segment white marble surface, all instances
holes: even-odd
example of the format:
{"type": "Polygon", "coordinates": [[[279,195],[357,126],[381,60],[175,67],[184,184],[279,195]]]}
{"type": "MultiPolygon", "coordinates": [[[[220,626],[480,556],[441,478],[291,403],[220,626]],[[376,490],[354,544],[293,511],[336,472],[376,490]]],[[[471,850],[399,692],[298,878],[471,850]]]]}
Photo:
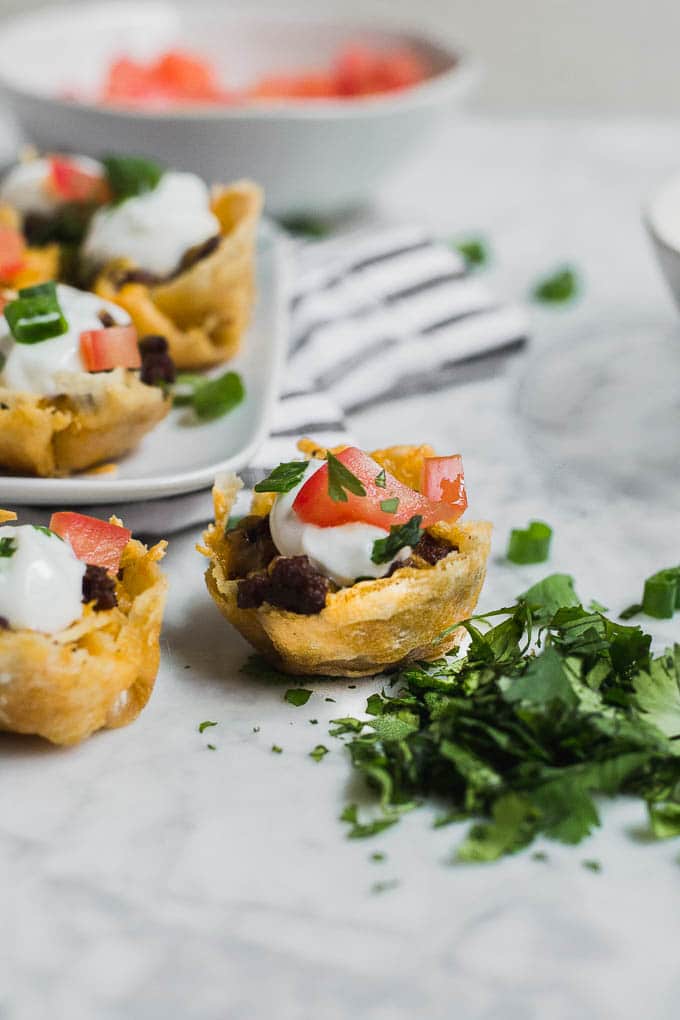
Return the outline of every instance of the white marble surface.
{"type": "MultiPolygon", "coordinates": [[[[351,775],[342,749],[326,732],[327,719],[359,710],[372,686],[321,685],[303,709],[282,703],[282,690],[239,676],[246,645],[227,629],[204,591],[194,533],[174,539],[166,562],[172,586],[157,690],[141,719],[127,730],[101,734],[76,750],[55,751],[33,740],[0,740],[0,1019],[261,1020],[458,1018],[464,1020],[675,1019],[680,1005],[677,844],[645,845],[632,837],[644,820],[640,804],[622,801],[604,808],[604,828],[580,848],[548,845],[549,862],[537,863],[527,854],[488,867],[450,867],[446,861],[461,833],[454,828],[432,831],[427,808],[375,840],[348,842],[337,819],[351,775]],[[318,741],[334,749],[319,765],[306,755],[318,741]],[[397,878],[399,887],[376,896],[372,882],[397,878]],[[220,722],[201,737],[196,726],[204,718],[220,722]],[[601,859],[603,873],[592,874],[580,862],[601,859]],[[376,848],[388,854],[382,865],[368,860],[376,848]]],[[[595,596],[617,611],[638,596],[644,575],[677,559],[680,324],[660,281],[639,222],[640,199],[680,160],[680,132],[674,122],[504,119],[457,124],[385,191],[380,216],[424,220],[442,232],[484,231],[495,248],[494,281],[507,294],[524,293],[535,275],[563,260],[574,261],[586,277],[585,297],[573,308],[535,313],[533,347],[506,376],[359,415],[351,424],[363,445],[425,440],[464,451],[472,512],[495,521],[497,539],[482,606],[501,605],[541,574],[542,568],[511,568],[498,561],[510,527],[540,515],[556,530],[551,569],[571,571],[584,598],[595,596]]],[[[678,625],[651,626],[658,641],[671,640],[678,625]]]]}

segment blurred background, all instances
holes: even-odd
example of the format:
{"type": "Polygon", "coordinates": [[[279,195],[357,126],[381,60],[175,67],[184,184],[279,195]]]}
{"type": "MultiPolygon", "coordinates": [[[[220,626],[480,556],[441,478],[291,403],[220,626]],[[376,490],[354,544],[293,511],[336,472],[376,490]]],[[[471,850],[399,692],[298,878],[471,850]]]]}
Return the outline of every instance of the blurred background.
{"type": "MultiPolygon", "coordinates": [[[[306,0],[292,4],[289,0],[252,0],[246,5],[217,0],[213,6],[251,11],[268,10],[284,12],[303,11],[343,15],[404,17],[423,26],[438,29],[465,43],[486,65],[483,83],[473,98],[473,108],[578,111],[673,112],[678,109],[678,40],[680,36],[680,4],[673,0],[528,0],[398,0],[306,0]]],[[[27,0],[0,0],[0,16],[49,4],[27,0]]]]}

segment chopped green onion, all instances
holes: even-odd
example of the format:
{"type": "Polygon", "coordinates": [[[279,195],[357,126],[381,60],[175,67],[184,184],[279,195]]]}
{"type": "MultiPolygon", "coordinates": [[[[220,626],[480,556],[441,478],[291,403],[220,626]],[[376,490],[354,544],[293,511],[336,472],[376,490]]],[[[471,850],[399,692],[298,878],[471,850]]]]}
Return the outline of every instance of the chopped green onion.
{"type": "Polygon", "coordinates": [[[675,610],[678,606],[679,587],[680,575],[672,569],[660,571],[645,581],[642,605],[643,611],[648,615],[660,619],[672,618],[675,610]]]}
{"type": "Polygon", "coordinates": [[[5,306],[4,315],[14,339],[17,343],[31,344],[38,343],[63,334],[68,330],[68,323],[60,307],[54,281],[21,290],[16,299],[5,306]]]}
{"type": "Polygon", "coordinates": [[[552,529],[544,522],[532,521],[526,529],[513,529],[510,535],[507,552],[507,559],[518,564],[531,564],[544,562],[548,559],[552,534],[552,529]]]}
{"type": "Polygon", "coordinates": [[[112,156],[104,157],[102,161],[115,205],[128,199],[152,190],[157,186],[164,172],[163,168],[154,161],[143,157],[129,156],[112,156]]]}

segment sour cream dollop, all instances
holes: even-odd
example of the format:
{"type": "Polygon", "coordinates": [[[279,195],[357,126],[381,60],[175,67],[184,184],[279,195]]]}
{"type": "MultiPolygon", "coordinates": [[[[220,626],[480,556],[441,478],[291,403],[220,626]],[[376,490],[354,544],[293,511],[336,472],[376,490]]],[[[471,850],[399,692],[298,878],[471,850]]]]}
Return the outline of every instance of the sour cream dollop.
{"type": "MultiPolygon", "coordinates": [[[[412,551],[410,547],[403,547],[390,562],[377,564],[372,561],[371,556],[374,541],[385,538],[389,531],[379,527],[359,522],[327,527],[321,527],[303,522],[292,507],[299,491],[311,475],[321,468],[324,462],[313,460],[299,484],[286,493],[278,495],[270,513],[270,528],[273,540],[280,554],[284,556],[306,555],[317,569],[340,586],[352,585],[358,578],[378,578],[384,576],[393,564],[404,561],[412,551]]],[[[379,473],[381,467],[376,463],[374,472],[379,473]]]]}
{"type": "Polygon", "coordinates": [[[166,172],[153,190],[126,200],[119,204],[104,207],[97,211],[90,222],[83,248],[85,258],[96,264],[103,264],[117,258],[129,259],[141,268],[160,275],[172,272],[188,249],[206,241],[220,232],[220,223],[210,210],[210,199],[208,187],[198,176],[190,173],[166,172]]]}
{"type": "Polygon", "coordinates": [[[82,584],[86,566],[75,555],[69,543],[60,539],[57,535],[43,531],[30,525],[0,527],[0,616],[5,618],[12,629],[28,629],[52,634],[67,627],[82,615],[82,584]]]}
{"type": "Polygon", "coordinates": [[[104,310],[110,314],[117,325],[130,324],[130,316],[120,307],[93,294],[60,283],[56,289],[59,303],[68,324],[68,331],[60,336],[34,344],[18,343],[14,341],[4,315],[0,317],[0,352],[6,359],[0,374],[0,384],[13,391],[33,393],[49,396],[66,391],[68,387],[64,373],[86,373],[80,354],[80,335],[83,331],[101,329],[102,323],[98,313],[104,310]]]}
{"type": "MultiPolygon", "coordinates": [[[[0,184],[0,200],[9,204],[23,214],[36,213],[48,216],[56,212],[64,201],[49,185],[50,179],[50,160],[41,158],[19,163],[8,172],[0,184]]],[[[103,175],[102,164],[85,156],[69,156],[68,161],[84,172],[97,175],[103,175]]]]}

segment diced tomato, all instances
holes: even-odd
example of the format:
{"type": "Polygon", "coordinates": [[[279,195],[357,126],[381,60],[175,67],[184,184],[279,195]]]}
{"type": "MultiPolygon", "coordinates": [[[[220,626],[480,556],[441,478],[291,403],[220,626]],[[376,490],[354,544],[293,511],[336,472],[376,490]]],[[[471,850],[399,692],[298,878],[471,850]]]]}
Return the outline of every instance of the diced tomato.
{"type": "Polygon", "coordinates": [[[334,72],[337,94],[341,96],[354,96],[368,94],[375,90],[375,54],[367,45],[355,44],[345,48],[336,58],[334,66],[334,72]]]}
{"type": "Polygon", "coordinates": [[[360,522],[374,525],[388,530],[391,526],[405,523],[416,514],[422,516],[422,526],[427,527],[440,521],[457,519],[461,512],[460,508],[441,501],[433,501],[402,483],[385,471],[384,486],[377,484],[376,479],[383,480],[381,468],[366,454],[354,447],[349,447],[338,454],[337,459],[362,482],[366,492],[364,497],[347,492],[347,502],[333,500],[328,493],[328,464],[324,465],[315,472],[301,488],[293,504],[293,508],[302,521],[322,527],[329,527],[347,523],[360,522]],[[394,512],[382,509],[380,505],[397,498],[398,503],[394,512]]]}
{"type": "Polygon", "coordinates": [[[7,282],[11,281],[12,277],[23,268],[26,247],[24,239],[20,231],[10,227],[0,227],[0,280],[7,282]]]}
{"type": "Polygon", "coordinates": [[[113,61],[109,68],[103,91],[105,97],[112,100],[127,100],[144,97],[149,90],[148,72],[144,66],[127,57],[122,57],[113,61]]]}
{"type": "Polygon", "coordinates": [[[462,460],[459,454],[446,457],[433,457],[425,458],[423,469],[421,489],[425,496],[434,501],[441,501],[459,509],[459,515],[463,513],[467,507],[467,501],[462,460]]]}
{"type": "Polygon", "coordinates": [[[80,332],[80,352],[86,371],[93,372],[110,370],[118,367],[136,369],[141,367],[141,357],[138,345],[137,332],[134,326],[115,326],[80,332]]]}
{"type": "Polygon", "coordinates": [[[88,564],[103,567],[111,573],[118,573],[122,553],[132,535],[131,530],[88,516],[73,512],[56,512],[51,516],[50,529],[70,544],[77,558],[88,564]]]}
{"type": "Polygon", "coordinates": [[[379,59],[379,64],[376,70],[376,76],[380,83],[380,91],[386,91],[397,90],[415,85],[427,78],[427,69],[421,58],[415,53],[406,49],[402,49],[382,54],[379,59]]]}
{"type": "Polygon", "coordinates": [[[166,93],[180,99],[208,101],[221,98],[222,90],[215,72],[208,61],[178,50],[167,52],[159,57],[151,69],[151,77],[154,84],[166,93]]]}
{"type": "Polygon", "coordinates": [[[249,89],[247,94],[249,98],[258,99],[313,98],[333,98],[336,94],[335,82],[332,75],[321,72],[310,72],[305,74],[295,75],[278,75],[266,76],[260,79],[249,89]]]}
{"type": "Polygon", "coordinates": [[[67,202],[94,202],[103,203],[109,199],[109,190],[103,177],[95,173],[91,173],[79,167],[74,161],[58,156],[52,156],[49,161],[50,165],[50,173],[48,181],[48,185],[59,198],[67,202]]]}

